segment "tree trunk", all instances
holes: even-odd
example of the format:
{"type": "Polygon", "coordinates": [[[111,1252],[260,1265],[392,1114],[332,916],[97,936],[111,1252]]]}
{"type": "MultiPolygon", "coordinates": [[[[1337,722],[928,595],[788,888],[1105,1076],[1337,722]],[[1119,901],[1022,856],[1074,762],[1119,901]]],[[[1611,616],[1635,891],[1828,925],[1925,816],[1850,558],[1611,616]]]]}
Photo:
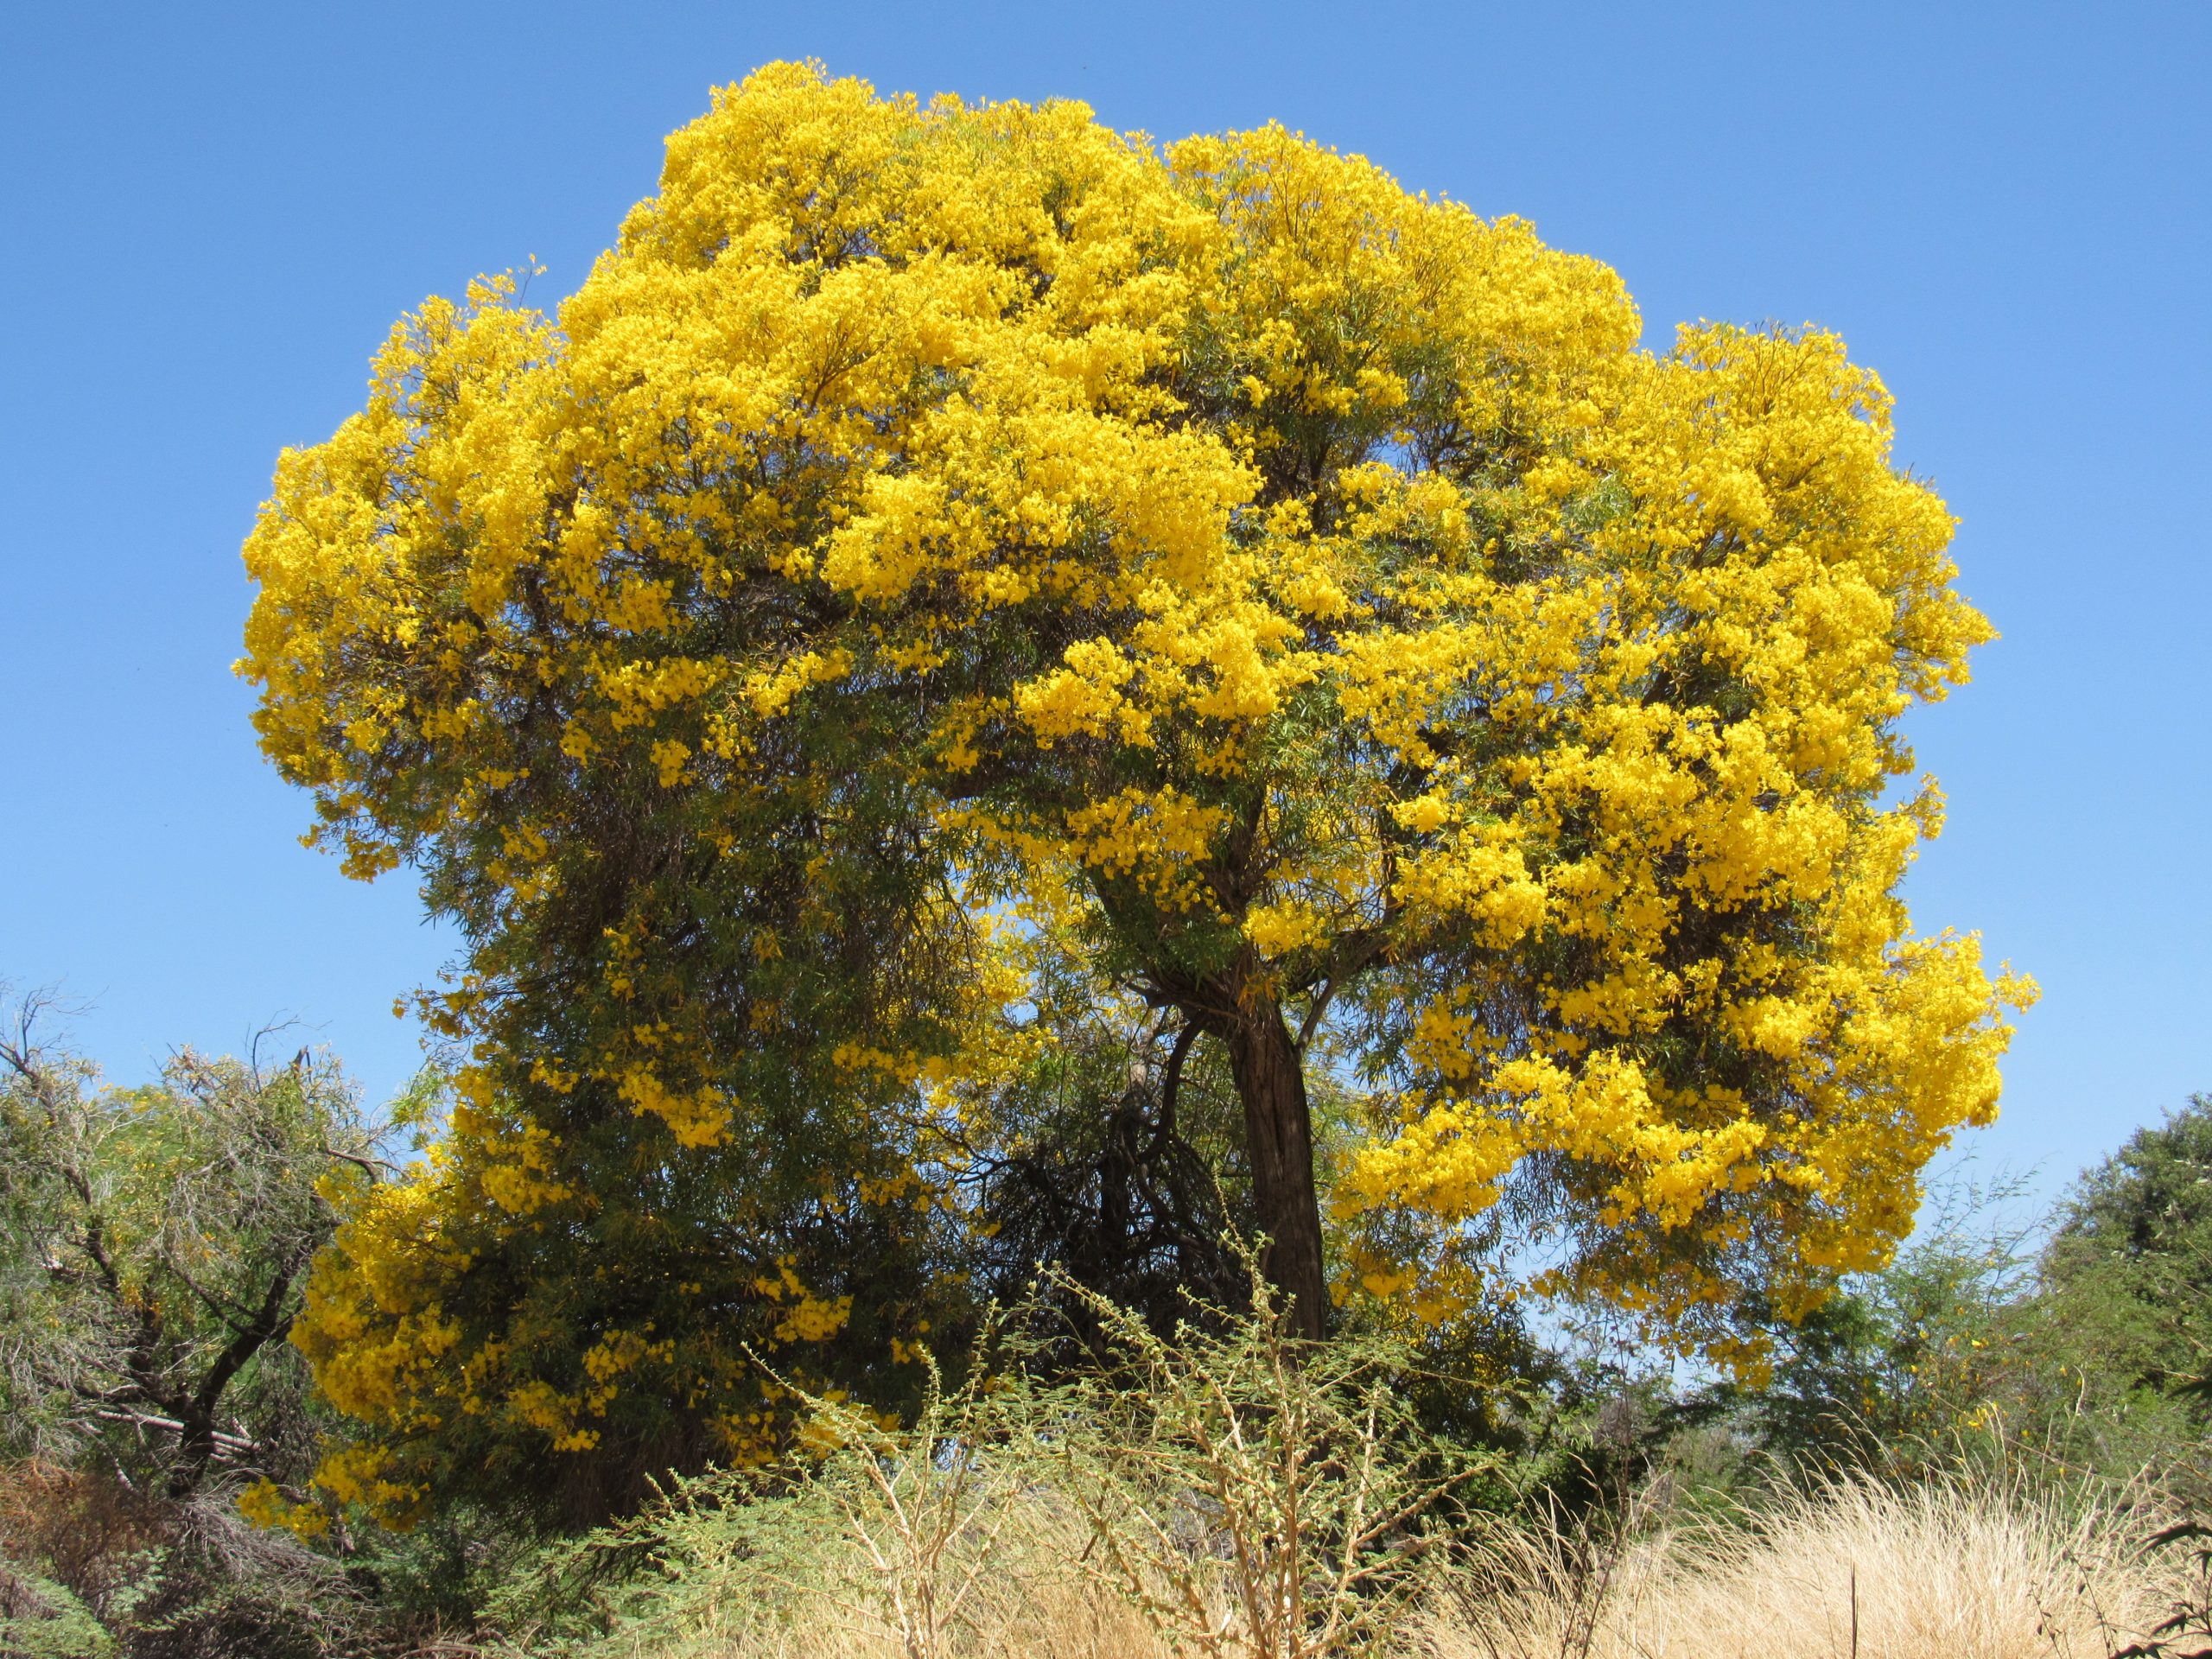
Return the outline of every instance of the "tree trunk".
{"type": "Polygon", "coordinates": [[[1325,1333],[1327,1307],[1309,1109],[1300,1055],[1273,998],[1246,1006],[1222,1031],[1244,1115],[1246,1139],[1260,1224],[1270,1240],[1262,1262],[1267,1275],[1288,1306],[1290,1329],[1303,1338],[1319,1341],[1325,1333]]]}

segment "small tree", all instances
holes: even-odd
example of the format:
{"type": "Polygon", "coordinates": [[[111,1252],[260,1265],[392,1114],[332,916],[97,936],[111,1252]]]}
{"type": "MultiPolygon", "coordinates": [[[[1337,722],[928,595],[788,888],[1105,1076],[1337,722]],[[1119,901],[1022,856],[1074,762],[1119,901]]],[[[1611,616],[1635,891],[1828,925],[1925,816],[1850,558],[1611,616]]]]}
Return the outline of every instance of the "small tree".
{"type": "Polygon", "coordinates": [[[181,1052],[150,1087],[102,1088],[91,1065],[40,1039],[41,999],[22,1001],[0,1046],[0,1408],[12,1451],[67,1461],[93,1453],[135,1482],[183,1497],[215,1471],[297,1481],[312,1464],[303,1364],[285,1342],[300,1308],[307,1265],[334,1231],[337,1205],[377,1179],[373,1139],[359,1114],[355,1093],[329,1055],[303,1047],[281,1067],[181,1052]]]}

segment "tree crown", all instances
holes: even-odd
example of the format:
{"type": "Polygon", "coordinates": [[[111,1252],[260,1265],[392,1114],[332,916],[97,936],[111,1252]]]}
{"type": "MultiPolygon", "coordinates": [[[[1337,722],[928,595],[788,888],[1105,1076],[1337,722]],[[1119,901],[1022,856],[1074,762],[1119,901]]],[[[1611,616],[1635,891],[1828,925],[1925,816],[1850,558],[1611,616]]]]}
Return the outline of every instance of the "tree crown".
{"type": "MultiPolygon", "coordinates": [[[[1349,1250],[1344,1280],[1439,1316],[1470,1293],[1481,1221],[1505,1194],[1557,1288],[1603,1295],[1738,1358],[1731,1309],[1808,1307],[1837,1272],[1881,1260],[1910,1221],[1920,1166],[1957,1127],[1990,1117],[2006,1028],[1972,938],[1910,937],[1897,885],[1942,812],[1932,783],[1899,802],[1904,710],[1957,684],[1988,625],[1954,592],[1942,502],[1892,464],[1888,394],[1828,334],[1697,326],[1654,355],[1615,274],[1275,127],[1161,147],[1103,129],[1080,105],[925,105],[784,64],[763,69],[671,141],[661,188],[554,317],[495,279],[404,321],[378,358],[368,405],[323,446],[286,453],[246,557],[260,588],[246,641],[263,741],[359,875],[410,860],[471,942],[463,975],[433,1012],[477,1045],[445,1162],[410,1198],[479,1255],[636,1211],[785,1237],[806,1205],[938,1190],[969,1109],[1034,1058],[1039,950],[1224,1044],[1243,1098],[1263,1222],[1278,1237],[1314,1192],[1301,1076],[1326,1052],[1380,1127],[1333,1189],[1349,1250]]],[[[494,1296],[419,1369],[456,1400],[560,1398],[558,1435],[588,1435],[590,1387],[520,1370],[494,1296]]],[[[702,1348],[677,1369],[722,1376],[702,1348]]]]}

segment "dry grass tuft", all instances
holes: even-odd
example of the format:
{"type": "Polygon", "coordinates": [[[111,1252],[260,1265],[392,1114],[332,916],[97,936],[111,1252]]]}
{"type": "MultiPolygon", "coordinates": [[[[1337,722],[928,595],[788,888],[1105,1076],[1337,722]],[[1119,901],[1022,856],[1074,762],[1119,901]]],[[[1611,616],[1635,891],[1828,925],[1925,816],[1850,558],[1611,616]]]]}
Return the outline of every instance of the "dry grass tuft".
{"type": "Polygon", "coordinates": [[[1628,1548],[1606,1572],[1560,1540],[1518,1535],[1489,1548],[1486,1579],[1521,1586],[1486,1597],[1466,1596],[1428,1627],[1426,1649],[1433,1659],[2104,1659],[2164,1617],[2174,1586],[2140,1555],[2140,1520],[2097,1507],[2068,1510],[2016,1491],[1961,1484],[1903,1490],[1861,1481],[1786,1499],[1743,1525],[1662,1530],[1628,1548]]]}

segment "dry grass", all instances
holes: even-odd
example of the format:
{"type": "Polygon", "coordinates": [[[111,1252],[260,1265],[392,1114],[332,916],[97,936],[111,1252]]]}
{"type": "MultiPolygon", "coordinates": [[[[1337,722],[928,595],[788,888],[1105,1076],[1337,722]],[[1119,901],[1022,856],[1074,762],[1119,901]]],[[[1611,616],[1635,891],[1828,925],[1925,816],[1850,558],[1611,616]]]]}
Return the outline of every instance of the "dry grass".
{"type": "Polygon", "coordinates": [[[798,1572],[730,1558],[727,1568],[715,1560],[717,1538],[709,1530],[690,1533],[675,1591],[658,1609],[588,1650],[592,1659],[981,1659],[982,1656],[1036,1656],[1038,1659],[1168,1659],[1169,1655],[1140,1611],[1100,1586],[1077,1564],[1087,1539],[1059,1505],[1017,1499],[1004,1523],[993,1529],[987,1571],[971,1576],[972,1563],[939,1555],[964,1593],[939,1595],[949,1616],[925,1627],[910,1615],[918,1579],[912,1562],[884,1573],[880,1553],[849,1534],[818,1541],[813,1563],[798,1572]]]}
{"type": "MultiPolygon", "coordinates": [[[[2104,1659],[2164,1614],[2173,1586],[2140,1556],[2141,1521],[2115,1511],[2060,1508],[2016,1491],[1957,1487],[1904,1491],[1854,1484],[1783,1502],[1746,1525],[1657,1528],[1608,1561],[1555,1536],[1503,1534],[1478,1547],[1456,1592],[1384,1649],[1395,1659],[2104,1659]]],[[[1064,1566],[1074,1539],[1005,1537],[1006,1572],[935,1652],[920,1653],[863,1605],[801,1604],[796,1617],[764,1621],[738,1605],[677,1631],[618,1638],[599,1651],[613,1659],[950,1659],[984,1655],[1061,1659],[1169,1659],[1173,1650],[1133,1611],[1064,1566]]]]}
{"type": "MultiPolygon", "coordinates": [[[[1170,1653],[1136,1611],[1086,1589],[1066,1586],[1050,1587],[1013,1607],[993,1608],[938,1650],[944,1659],[984,1659],[985,1656],[1041,1659],[1171,1659],[1170,1653]]],[[[718,1636],[705,1633],[679,1646],[658,1645],[645,1640],[611,1643],[599,1652],[631,1659],[912,1659],[918,1651],[906,1645],[890,1620],[874,1621],[825,1606],[815,1615],[788,1624],[740,1623],[718,1636]]]]}
{"type": "Polygon", "coordinates": [[[1469,1597],[1429,1627],[1429,1652],[1437,1659],[2103,1659],[2164,1616],[2174,1586],[2140,1557],[2141,1521],[2107,1509],[2071,1509],[2004,1489],[1943,1486],[1901,1491],[1860,1482],[1784,1501],[1751,1526],[1659,1530],[1628,1548],[1607,1572],[1594,1572],[1557,1540],[1513,1539],[1491,1551],[1491,1569],[1523,1587],[1486,1598],[1469,1597]]]}

